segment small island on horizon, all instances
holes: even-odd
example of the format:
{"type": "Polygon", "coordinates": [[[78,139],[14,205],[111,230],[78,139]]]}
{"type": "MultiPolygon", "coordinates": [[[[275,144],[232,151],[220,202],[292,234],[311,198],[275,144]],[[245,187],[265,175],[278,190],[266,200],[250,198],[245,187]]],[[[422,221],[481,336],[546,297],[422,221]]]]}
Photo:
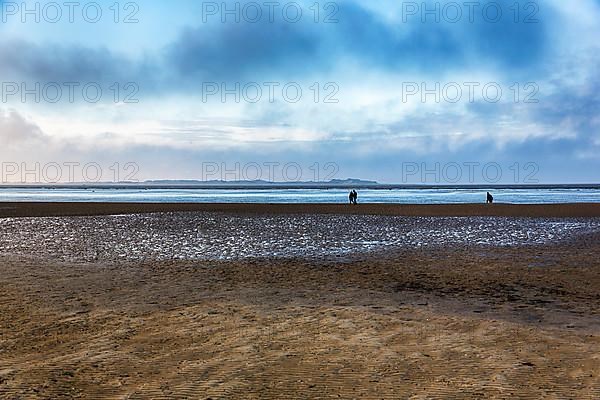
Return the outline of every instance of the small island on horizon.
{"type": "Polygon", "coordinates": [[[353,178],[335,179],[327,181],[298,181],[292,182],[257,180],[210,180],[206,181],[190,179],[182,180],[176,179],[146,180],[142,181],[96,182],[42,183],[6,183],[0,184],[0,188],[9,189],[183,189],[192,189],[252,190],[315,189],[348,189],[395,190],[404,189],[408,190],[429,189],[502,189],[600,189],[600,183],[579,183],[575,184],[563,183],[538,183],[534,184],[492,183],[444,184],[387,183],[382,183],[372,180],[353,178]]]}

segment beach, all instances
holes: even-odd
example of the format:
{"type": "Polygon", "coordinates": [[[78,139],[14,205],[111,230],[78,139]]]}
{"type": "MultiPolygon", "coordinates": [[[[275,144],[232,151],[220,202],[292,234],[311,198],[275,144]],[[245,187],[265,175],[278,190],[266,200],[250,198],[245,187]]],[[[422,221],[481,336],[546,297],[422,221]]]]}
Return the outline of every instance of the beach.
{"type": "Polygon", "coordinates": [[[344,204],[288,204],[194,203],[132,203],[80,202],[0,202],[0,217],[77,216],[153,213],[162,212],[220,212],[238,214],[321,214],[334,214],[424,216],[445,216],[449,217],[468,216],[538,217],[600,217],[600,203],[543,204],[445,204],[441,205],[417,204],[359,204],[355,207],[344,204]]]}
{"type": "Polygon", "coordinates": [[[0,253],[0,398],[194,398],[207,399],[363,398],[367,399],[492,398],[596,399],[600,392],[600,204],[528,205],[345,205],[42,203],[0,203],[2,242],[0,253]]]}

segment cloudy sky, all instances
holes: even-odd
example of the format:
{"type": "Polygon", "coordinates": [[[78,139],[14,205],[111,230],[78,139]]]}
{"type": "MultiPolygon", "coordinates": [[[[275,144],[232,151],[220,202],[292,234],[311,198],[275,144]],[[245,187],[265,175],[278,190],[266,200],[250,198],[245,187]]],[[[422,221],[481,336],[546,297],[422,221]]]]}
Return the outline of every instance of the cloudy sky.
{"type": "Polygon", "coordinates": [[[0,129],[2,174],[37,164],[95,163],[104,169],[103,181],[111,178],[107,171],[117,163],[120,170],[134,162],[136,179],[204,179],[269,177],[267,171],[275,171],[276,179],[282,179],[284,166],[300,167],[302,180],[350,177],[397,183],[542,182],[553,183],[600,182],[600,0],[488,1],[382,1],[210,2],[193,1],[118,3],[113,0],[81,3],[1,1],[0,42],[0,129]],[[257,177],[256,166],[266,166],[257,177]]]}

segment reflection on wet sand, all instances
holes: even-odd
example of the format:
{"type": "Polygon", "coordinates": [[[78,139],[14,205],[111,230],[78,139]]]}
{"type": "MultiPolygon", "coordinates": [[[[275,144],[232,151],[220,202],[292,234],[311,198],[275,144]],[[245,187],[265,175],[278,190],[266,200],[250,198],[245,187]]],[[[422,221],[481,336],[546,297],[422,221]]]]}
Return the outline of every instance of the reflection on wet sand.
{"type": "Polygon", "coordinates": [[[577,235],[600,231],[600,219],[588,219],[473,217],[414,217],[359,215],[241,215],[218,213],[191,212],[85,217],[13,218],[0,219],[0,249],[5,254],[34,255],[72,261],[165,260],[174,259],[197,260],[227,260],[274,257],[315,257],[349,255],[375,251],[434,246],[508,246],[539,245],[567,240],[577,235]]]}

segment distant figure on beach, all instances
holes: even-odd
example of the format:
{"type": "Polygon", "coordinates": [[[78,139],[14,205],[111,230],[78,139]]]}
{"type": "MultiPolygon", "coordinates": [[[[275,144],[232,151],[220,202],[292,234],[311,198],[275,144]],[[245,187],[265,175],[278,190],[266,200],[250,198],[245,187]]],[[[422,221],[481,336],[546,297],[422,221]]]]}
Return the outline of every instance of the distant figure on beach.
{"type": "Polygon", "coordinates": [[[352,190],[349,195],[349,201],[351,205],[356,205],[357,203],[357,199],[358,195],[356,191],[354,190],[352,190]]]}
{"type": "Polygon", "coordinates": [[[493,204],[494,199],[492,195],[490,194],[492,193],[487,192],[487,199],[486,204],[493,204]]]}
{"type": "Polygon", "coordinates": [[[352,204],[356,205],[357,203],[358,194],[357,193],[355,190],[352,190],[349,195],[350,204],[352,204]]]}

